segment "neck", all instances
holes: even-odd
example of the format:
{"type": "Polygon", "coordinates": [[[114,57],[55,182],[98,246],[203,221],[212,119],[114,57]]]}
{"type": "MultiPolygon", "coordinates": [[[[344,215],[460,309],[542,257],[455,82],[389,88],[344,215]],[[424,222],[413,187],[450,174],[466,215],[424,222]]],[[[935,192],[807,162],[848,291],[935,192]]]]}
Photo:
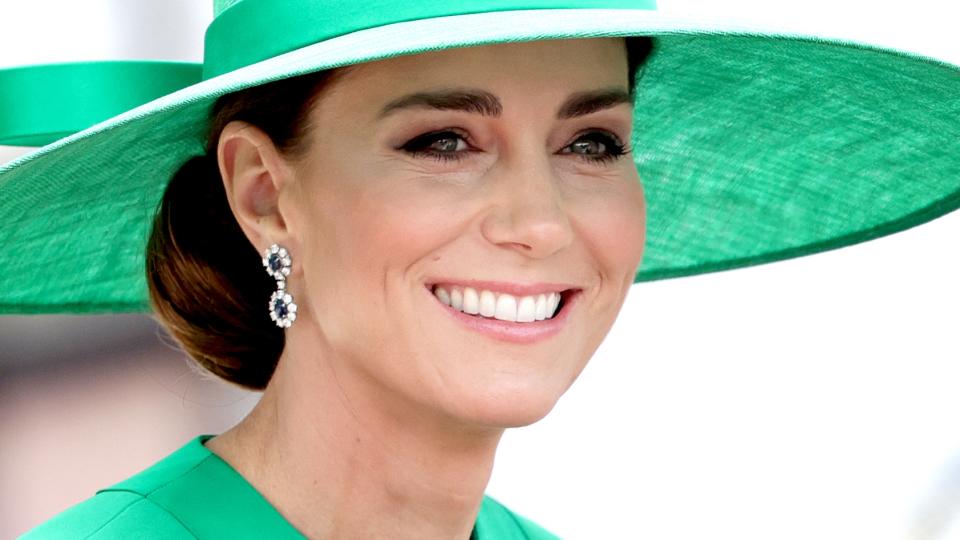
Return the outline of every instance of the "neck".
{"type": "Polygon", "coordinates": [[[464,426],[394,395],[334,361],[327,348],[320,355],[289,340],[275,373],[257,406],[238,426],[206,443],[209,448],[228,462],[258,490],[293,526],[312,539],[389,537],[393,538],[467,540],[473,527],[493,465],[496,448],[503,430],[464,426]]]}

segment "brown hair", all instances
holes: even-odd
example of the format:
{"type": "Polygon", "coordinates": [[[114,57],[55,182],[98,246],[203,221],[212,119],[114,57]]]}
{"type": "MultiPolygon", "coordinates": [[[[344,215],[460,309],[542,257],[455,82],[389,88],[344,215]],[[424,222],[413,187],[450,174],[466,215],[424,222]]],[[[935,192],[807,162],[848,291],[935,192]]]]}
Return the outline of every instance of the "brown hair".
{"type": "MultiPolygon", "coordinates": [[[[222,96],[213,106],[210,117],[206,153],[192,158],[182,165],[169,181],[156,213],[146,250],[146,272],[151,304],[159,320],[192,358],[205,369],[230,382],[255,390],[263,390],[271,378],[284,345],[284,333],[269,317],[267,303],[276,283],[262,268],[261,257],[243,233],[229,207],[217,163],[216,148],[222,129],[233,120],[243,121],[263,129],[284,156],[295,158],[305,149],[308,130],[308,113],[322,92],[346,67],[268,83],[222,96]]],[[[626,38],[631,95],[634,91],[637,72],[652,50],[652,41],[647,37],[626,38]]]]}

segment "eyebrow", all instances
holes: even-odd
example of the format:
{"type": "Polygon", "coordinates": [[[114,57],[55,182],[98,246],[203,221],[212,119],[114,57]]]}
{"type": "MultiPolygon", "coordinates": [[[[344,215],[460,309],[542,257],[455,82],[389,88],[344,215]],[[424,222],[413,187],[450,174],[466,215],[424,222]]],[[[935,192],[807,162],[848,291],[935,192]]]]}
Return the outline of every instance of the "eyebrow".
{"type": "MultiPolygon", "coordinates": [[[[441,110],[455,110],[495,117],[500,117],[503,108],[499,99],[493,94],[484,90],[468,89],[453,89],[411,93],[398,98],[385,105],[379,115],[380,119],[400,110],[415,108],[441,110]]],[[[556,115],[558,119],[569,119],[589,114],[624,104],[633,104],[633,99],[627,91],[614,88],[575,93],[571,95],[559,108],[556,115]]]]}

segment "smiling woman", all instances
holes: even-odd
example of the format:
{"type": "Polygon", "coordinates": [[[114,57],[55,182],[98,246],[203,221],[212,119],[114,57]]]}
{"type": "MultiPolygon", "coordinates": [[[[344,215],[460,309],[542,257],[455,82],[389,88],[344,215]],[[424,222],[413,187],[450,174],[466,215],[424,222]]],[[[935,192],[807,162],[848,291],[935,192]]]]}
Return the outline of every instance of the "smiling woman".
{"type": "MultiPolygon", "coordinates": [[[[0,292],[3,310],[76,311],[141,309],[148,303],[191,357],[224,380],[264,393],[250,415],[222,435],[201,435],[166,459],[43,524],[27,537],[391,538],[480,540],[554,538],[547,530],[484,495],[502,434],[545,417],[573,383],[608,333],[633,282],[744,266],[845,245],[909,226],[956,208],[960,193],[954,117],[957,70],[929,60],[841,43],[755,33],[723,34],[716,26],[661,17],[648,2],[616,0],[541,1],[479,0],[443,4],[378,1],[377,7],[331,0],[244,0],[220,2],[208,35],[205,80],[69,137],[0,170],[0,216],[27,231],[19,241],[47,270],[42,281],[0,292]],[[70,230],[72,257],[45,239],[61,237],[70,230]]],[[[12,257],[0,266],[0,281],[24,274],[12,257]]]]}
{"type": "MultiPolygon", "coordinates": [[[[628,154],[635,74],[652,47],[649,38],[618,39],[504,44],[472,49],[445,51],[336,69],[267,84],[221,97],[213,107],[206,154],[184,163],[167,187],[147,251],[147,273],[154,307],[183,346],[210,371],[248,388],[265,389],[284,344],[284,333],[269,323],[261,304],[274,288],[274,281],[249,260],[256,256],[232,212],[217,165],[217,147],[224,132],[258,133],[284,159],[300,166],[301,176],[322,174],[312,182],[327,191],[316,198],[334,207],[321,212],[308,208],[300,212],[322,218],[341,234],[323,233],[322,223],[302,234],[310,241],[342,242],[360,252],[351,261],[367,255],[381,257],[396,250],[396,238],[441,241],[426,234],[442,223],[424,212],[462,216],[449,227],[461,227],[458,221],[474,219],[464,211],[478,193],[464,183],[470,176],[475,187],[487,182],[483,168],[504,160],[497,157],[532,126],[520,113],[551,123],[547,128],[570,140],[541,140],[542,155],[554,155],[552,167],[569,160],[582,160],[573,174],[590,183],[619,170],[619,190],[599,191],[600,185],[587,186],[597,199],[594,211],[623,208],[623,220],[642,220],[640,184],[629,160],[612,169],[610,163],[628,154]],[[559,105],[541,112],[543,89],[514,90],[515,99],[505,105],[490,83],[494,74],[540,66],[545,86],[556,85],[559,105]],[[579,78],[589,82],[561,87],[544,58],[561,53],[582,69],[579,78]],[[409,93],[394,82],[388,92],[376,93],[384,79],[402,79],[401,73],[420,77],[409,93]],[[371,200],[371,215],[357,215],[352,199],[378,192],[383,200],[371,200]],[[364,227],[349,225],[351,220],[379,226],[371,239],[345,236],[364,227]],[[331,172],[348,165],[370,177],[348,182],[349,177],[331,172]],[[350,130],[357,120],[370,117],[370,131],[350,130]],[[447,189],[454,177],[461,179],[461,199],[447,189]],[[388,206],[402,212],[393,224],[384,222],[388,206]],[[476,88],[464,83],[463,70],[477,81],[476,88]],[[425,219],[425,230],[404,230],[425,219]],[[390,245],[371,250],[378,238],[390,245]],[[486,148],[473,139],[484,135],[486,148]],[[504,134],[498,146],[494,129],[504,134]],[[373,164],[380,164],[386,172],[376,173],[373,164]],[[430,201],[444,190],[444,200],[430,201]],[[613,87],[603,89],[604,76],[613,87]],[[412,205],[396,204],[409,198],[412,205]]],[[[452,296],[458,312],[494,318],[499,304],[502,320],[510,300],[525,310],[532,300],[536,319],[544,321],[550,293],[568,299],[584,287],[537,284],[563,275],[511,275],[495,267],[478,273],[476,264],[452,254],[463,269],[449,268],[424,283],[431,291],[452,296]],[[501,281],[482,289],[476,280],[501,281]]],[[[471,317],[465,324],[520,342],[559,328],[557,324],[499,325],[471,317]]],[[[527,171],[507,172],[501,196],[516,202],[517,179],[531,176],[527,171]]],[[[358,274],[342,271],[341,261],[325,256],[326,283],[358,274]]],[[[321,245],[321,253],[349,253],[339,246],[321,245]]],[[[481,214],[497,200],[473,202],[481,214]]],[[[531,193],[541,204],[565,193],[543,196],[531,193]]],[[[624,237],[629,249],[638,250],[643,243],[624,237]]],[[[588,215],[581,218],[596,227],[604,221],[588,215]]],[[[564,196],[582,204],[589,200],[569,192],[564,196]]],[[[552,261],[555,268],[577,268],[562,261],[552,261]]],[[[278,202],[252,201],[248,202],[274,208],[278,202]]],[[[476,253],[473,258],[490,261],[487,253],[476,253]]],[[[632,228],[642,235],[642,221],[632,228]]],[[[576,70],[563,70],[570,79],[576,70]]],[[[510,96],[508,85],[499,94],[510,96]]]]}
{"type": "MultiPolygon", "coordinates": [[[[225,95],[213,105],[206,154],[189,159],[172,177],[162,198],[145,255],[151,304],[167,328],[201,365],[227,380],[265,393],[254,410],[237,427],[180,451],[225,464],[301,533],[312,538],[469,538],[550,537],[546,531],[483,496],[503,429],[532,423],[547,414],[585,365],[610,328],[636,274],[644,242],[644,197],[629,151],[635,74],[651,47],[647,38],[502,43],[399,57],[292,78],[225,95]],[[285,328],[272,323],[263,305],[277,283],[257,262],[276,243],[273,271],[296,306],[296,317],[285,328]],[[286,253],[290,271],[279,272],[286,253]]],[[[68,530],[92,512],[110,512],[113,502],[100,495],[37,530],[68,530]]],[[[167,488],[171,501],[198,487],[185,473],[177,472],[180,488],[167,488]]],[[[126,531],[125,520],[114,517],[111,527],[126,531]]]]}

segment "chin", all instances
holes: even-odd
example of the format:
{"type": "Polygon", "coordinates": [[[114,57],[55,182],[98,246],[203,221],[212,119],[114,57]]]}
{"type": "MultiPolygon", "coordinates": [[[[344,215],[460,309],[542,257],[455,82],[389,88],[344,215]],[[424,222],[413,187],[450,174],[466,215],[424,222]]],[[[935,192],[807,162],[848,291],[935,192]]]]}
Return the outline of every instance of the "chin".
{"type": "Polygon", "coordinates": [[[490,427],[506,428],[527,426],[544,418],[554,407],[561,396],[563,392],[549,391],[545,388],[531,389],[527,388],[523,390],[514,389],[507,391],[489,392],[470,400],[464,400],[459,403],[461,407],[460,414],[467,417],[471,422],[490,427]],[[465,405],[469,410],[462,410],[465,405]]]}

